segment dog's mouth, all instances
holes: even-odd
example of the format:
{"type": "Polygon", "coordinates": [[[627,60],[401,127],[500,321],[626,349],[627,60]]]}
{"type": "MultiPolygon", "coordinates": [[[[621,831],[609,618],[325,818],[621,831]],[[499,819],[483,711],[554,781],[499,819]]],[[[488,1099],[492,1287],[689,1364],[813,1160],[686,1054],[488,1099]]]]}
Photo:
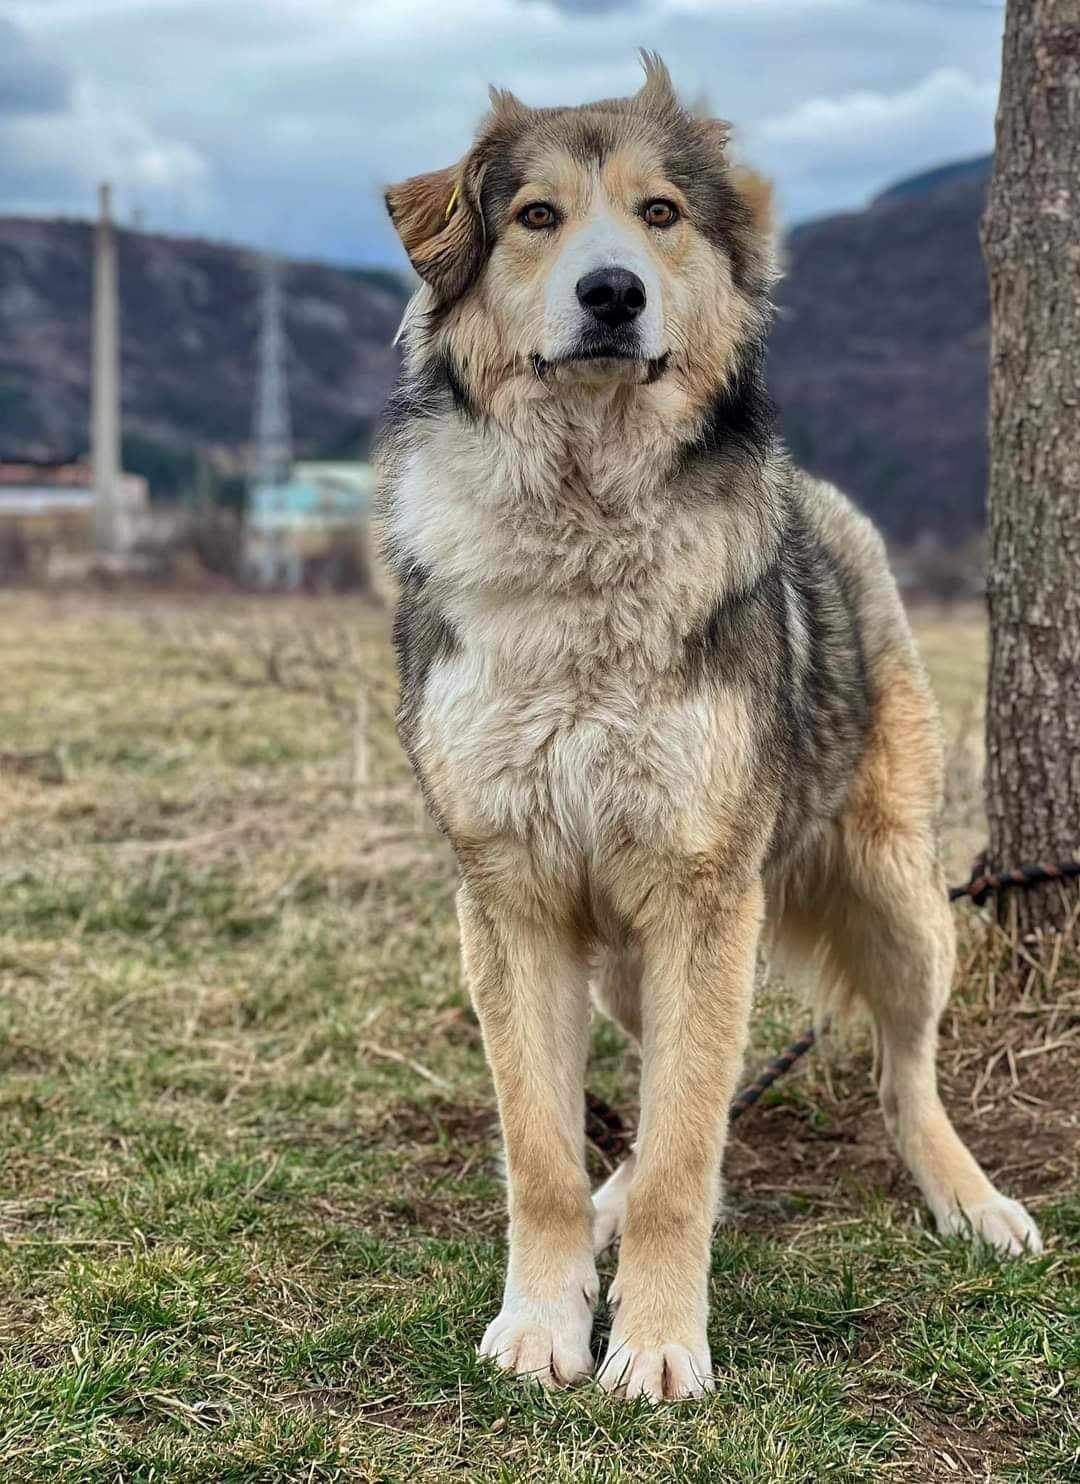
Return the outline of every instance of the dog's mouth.
{"type": "Polygon", "coordinates": [[[601,382],[618,381],[652,385],[667,372],[670,356],[668,351],[655,358],[645,358],[622,346],[602,345],[582,346],[573,353],[552,360],[535,353],[532,358],[533,371],[539,380],[560,383],[581,383],[596,384],[601,382]]]}

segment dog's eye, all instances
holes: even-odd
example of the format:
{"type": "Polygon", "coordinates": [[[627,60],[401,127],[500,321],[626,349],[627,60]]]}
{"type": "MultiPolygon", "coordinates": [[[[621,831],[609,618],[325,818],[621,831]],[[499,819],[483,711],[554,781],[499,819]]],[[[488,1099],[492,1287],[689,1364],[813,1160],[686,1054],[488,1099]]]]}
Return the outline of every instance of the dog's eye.
{"type": "Polygon", "coordinates": [[[537,230],[555,226],[557,222],[557,215],[554,208],[547,202],[535,202],[527,205],[518,213],[517,219],[524,226],[530,229],[537,230]]]}
{"type": "Polygon", "coordinates": [[[677,207],[670,201],[663,199],[655,199],[646,203],[642,211],[643,218],[648,225],[661,228],[669,227],[678,219],[679,213],[677,207]]]}

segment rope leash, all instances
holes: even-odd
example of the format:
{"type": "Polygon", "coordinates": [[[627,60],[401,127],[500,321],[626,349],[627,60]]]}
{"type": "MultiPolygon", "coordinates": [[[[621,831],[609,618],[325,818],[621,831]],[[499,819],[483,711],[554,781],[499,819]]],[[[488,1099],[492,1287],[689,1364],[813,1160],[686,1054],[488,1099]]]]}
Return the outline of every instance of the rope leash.
{"type": "Polygon", "coordinates": [[[1038,884],[1071,878],[1080,877],[1080,859],[1056,864],[1042,863],[1027,864],[1001,873],[986,873],[974,876],[967,884],[950,888],[948,894],[950,902],[967,897],[977,906],[983,906],[990,896],[1012,887],[1029,888],[1038,884]]]}
{"type": "Polygon", "coordinates": [[[734,1122],[744,1113],[755,1105],[767,1089],[807,1053],[816,1042],[819,1033],[812,1026],[769,1062],[754,1080],[736,1094],[730,1106],[729,1121],[734,1122]]]}
{"type": "MultiPolygon", "coordinates": [[[[991,896],[1012,888],[1028,889],[1038,884],[1080,877],[1080,859],[1058,863],[1030,863],[999,873],[981,873],[974,876],[966,884],[949,887],[948,900],[952,902],[968,898],[975,906],[983,906],[991,896]]],[[[811,1049],[818,1039],[815,1029],[810,1027],[766,1065],[756,1079],[740,1091],[732,1101],[729,1117],[733,1122],[757,1103],[765,1091],[811,1049]]],[[[821,1027],[823,1032],[827,1029],[827,1023],[821,1027]]]]}
{"type": "MultiPolygon", "coordinates": [[[[1080,877],[1080,859],[1058,863],[1030,863],[999,873],[979,873],[966,884],[948,888],[949,902],[967,899],[977,906],[983,906],[991,896],[1013,888],[1028,889],[1038,884],[1080,877]]],[[[810,1027],[765,1065],[757,1077],[736,1094],[730,1106],[729,1121],[734,1122],[757,1103],[765,1092],[812,1048],[818,1039],[818,1031],[810,1027]]],[[[625,1127],[619,1114],[591,1092],[588,1096],[589,1138],[611,1156],[628,1145],[625,1127]]]]}

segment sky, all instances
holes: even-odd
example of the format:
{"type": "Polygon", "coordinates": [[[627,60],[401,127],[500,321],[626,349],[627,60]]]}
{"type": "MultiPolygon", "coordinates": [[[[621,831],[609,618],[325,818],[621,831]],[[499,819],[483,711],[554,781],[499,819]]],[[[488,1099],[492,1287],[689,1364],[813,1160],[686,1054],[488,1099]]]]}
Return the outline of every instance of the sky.
{"type": "Polygon", "coordinates": [[[0,213],[90,215],[98,180],[113,181],[120,219],[160,231],[202,235],[345,264],[405,265],[378,198],[386,183],[460,158],[486,105],[487,84],[507,85],[528,104],[553,105],[627,93],[639,86],[638,46],[660,50],[684,97],[735,123],[738,154],[774,179],[783,218],[790,222],[857,208],[894,180],[940,163],[988,152],[992,145],[1003,14],[1000,0],[380,0],[0,0],[0,213]]]}

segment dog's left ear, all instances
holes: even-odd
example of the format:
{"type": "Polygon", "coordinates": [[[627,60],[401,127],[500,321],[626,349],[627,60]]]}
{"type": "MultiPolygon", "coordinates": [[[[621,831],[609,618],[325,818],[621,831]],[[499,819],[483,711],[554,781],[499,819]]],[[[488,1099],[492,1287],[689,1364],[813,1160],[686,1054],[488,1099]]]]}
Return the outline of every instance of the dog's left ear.
{"type": "Polygon", "coordinates": [[[750,232],[744,246],[748,260],[755,265],[760,281],[766,286],[775,283],[782,274],[783,268],[778,227],[776,218],[774,190],[771,181],[746,166],[736,165],[730,168],[730,180],[749,215],[750,232]]]}
{"type": "Polygon", "coordinates": [[[746,166],[736,165],[730,170],[732,183],[745,205],[749,208],[754,226],[761,235],[772,242],[776,235],[775,198],[772,182],[746,166]]]}
{"type": "Polygon", "coordinates": [[[411,177],[385,191],[386,207],[415,270],[444,304],[454,301],[470,286],[483,263],[485,243],[484,223],[479,204],[480,173],[474,170],[469,157],[452,167],[411,177]]]}

